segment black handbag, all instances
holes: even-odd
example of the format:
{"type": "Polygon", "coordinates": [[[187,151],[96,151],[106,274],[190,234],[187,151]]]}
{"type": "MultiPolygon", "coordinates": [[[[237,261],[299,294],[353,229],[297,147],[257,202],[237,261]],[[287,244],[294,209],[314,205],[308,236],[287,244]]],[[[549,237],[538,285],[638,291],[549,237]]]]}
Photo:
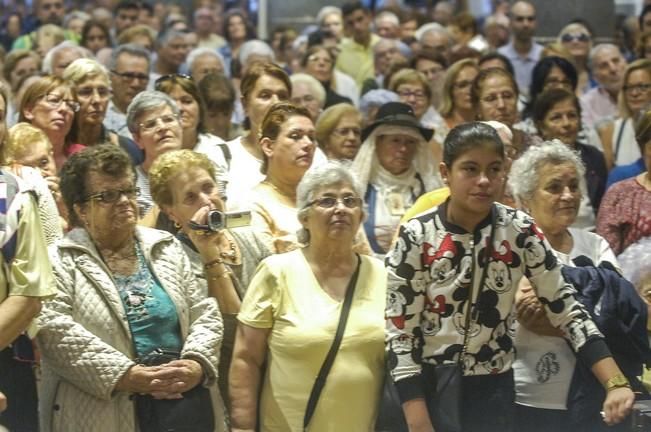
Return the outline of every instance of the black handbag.
{"type": "MultiPolygon", "coordinates": [[[[156,399],[149,395],[135,395],[136,415],[139,427],[141,432],[213,432],[215,428],[215,422],[210,391],[207,387],[200,384],[182,394],[183,399],[156,399]]],[[[138,359],[138,363],[147,366],[154,366],[163,364],[180,358],[180,352],[158,349],[138,359]]]]}

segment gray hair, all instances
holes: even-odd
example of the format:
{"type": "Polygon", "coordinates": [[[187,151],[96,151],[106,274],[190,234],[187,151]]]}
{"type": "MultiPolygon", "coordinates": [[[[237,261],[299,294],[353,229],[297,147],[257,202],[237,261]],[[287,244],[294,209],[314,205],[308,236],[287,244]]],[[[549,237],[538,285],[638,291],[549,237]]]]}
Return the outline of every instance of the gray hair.
{"type": "Polygon", "coordinates": [[[635,243],[627,247],[621,254],[617,256],[617,260],[622,270],[623,276],[633,284],[641,295],[646,294],[641,292],[645,281],[651,277],[651,267],[639,264],[651,261],[651,237],[643,237],[635,243]]]}
{"type": "Polygon", "coordinates": [[[445,27],[440,24],[436,22],[432,22],[423,25],[417,29],[414,35],[416,39],[420,42],[425,34],[433,33],[437,33],[442,34],[446,36],[451,46],[454,43],[451,35],[449,31],[445,27]]]}
{"type": "Polygon", "coordinates": [[[93,58],[93,55],[85,48],[78,45],[74,42],[67,40],[60,43],[48,51],[43,60],[42,67],[42,72],[50,75],[53,74],[53,60],[54,56],[63,51],[71,50],[73,51],[77,51],[81,58],[93,58]]]}
{"type": "Polygon", "coordinates": [[[211,55],[219,60],[224,70],[226,69],[224,59],[222,55],[213,48],[203,47],[199,47],[190,51],[186,59],[187,68],[191,71],[194,63],[198,58],[207,55],[211,55]]]}
{"type": "Polygon", "coordinates": [[[299,83],[303,83],[307,85],[310,89],[310,93],[316,98],[321,108],[324,106],[326,98],[326,94],[325,90],[322,85],[317,79],[310,75],[303,73],[296,73],[289,76],[292,84],[292,89],[295,90],[295,85],[299,83]]]}
{"type": "Polygon", "coordinates": [[[389,102],[399,102],[399,96],[395,92],[384,89],[376,89],[374,90],[370,90],[361,97],[359,109],[362,115],[363,119],[367,120],[369,112],[372,108],[379,107],[389,102]]]}
{"type": "MultiPolygon", "coordinates": [[[[317,191],[324,188],[340,184],[347,184],[351,186],[357,196],[363,199],[365,191],[363,186],[355,176],[349,166],[345,162],[341,161],[330,160],[324,164],[312,167],[304,174],[296,189],[296,200],[298,212],[297,216],[300,221],[303,218],[309,209],[309,204],[314,198],[317,191]]],[[[309,232],[302,227],[297,233],[298,241],[305,244],[309,242],[309,232]]]]}
{"type": "Polygon", "coordinates": [[[250,40],[244,43],[240,48],[238,57],[241,65],[243,66],[247,64],[249,58],[253,55],[267,56],[270,57],[272,62],[275,62],[275,56],[273,51],[271,47],[265,42],[261,40],[253,39],[255,40],[250,40]]]}
{"type": "Polygon", "coordinates": [[[340,8],[339,7],[331,6],[326,6],[322,8],[321,8],[316,17],[316,22],[320,24],[322,23],[327,16],[333,14],[338,14],[341,18],[342,16],[342,12],[340,8]]]}
{"type": "Polygon", "coordinates": [[[389,21],[396,26],[400,26],[400,20],[398,16],[394,13],[390,11],[385,10],[376,15],[375,19],[374,20],[375,26],[381,20],[385,19],[389,21]]]}
{"type": "Polygon", "coordinates": [[[595,46],[591,49],[587,60],[588,64],[588,68],[591,69],[594,67],[594,58],[598,55],[603,51],[607,49],[611,49],[613,50],[622,56],[622,60],[624,58],[619,49],[616,45],[609,43],[602,43],[595,46]]]}
{"type": "Polygon", "coordinates": [[[98,76],[104,79],[110,84],[110,79],[108,71],[105,66],[102,65],[94,59],[82,58],[74,61],[65,68],[63,75],[63,79],[70,81],[75,85],[77,85],[89,78],[94,78],[98,76]]]}
{"type": "Polygon", "coordinates": [[[546,141],[539,145],[535,145],[530,147],[523,153],[521,157],[514,162],[509,173],[508,185],[518,205],[521,207],[524,201],[531,200],[535,192],[539,185],[541,174],[540,170],[545,165],[550,163],[555,165],[569,163],[575,167],[579,181],[579,185],[582,196],[586,196],[585,167],[578,152],[572,150],[558,139],[550,141],[546,141]]]}
{"type": "Polygon", "coordinates": [[[127,125],[130,132],[134,134],[138,131],[139,127],[137,123],[138,119],[143,113],[157,109],[165,105],[171,108],[174,115],[179,116],[180,112],[174,100],[170,98],[167,94],[157,91],[143,91],[134,97],[133,101],[128,106],[126,115],[127,125]]]}
{"type": "Polygon", "coordinates": [[[110,70],[115,70],[117,65],[117,61],[120,55],[125,54],[146,59],[149,65],[151,64],[150,59],[150,54],[146,49],[141,46],[137,44],[130,43],[117,46],[112,52],[108,66],[110,70]]]}
{"type": "Polygon", "coordinates": [[[156,41],[156,48],[160,48],[168,44],[170,40],[178,38],[185,39],[186,35],[187,34],[172,28],[168,28],[158,34],[156,41]]]}

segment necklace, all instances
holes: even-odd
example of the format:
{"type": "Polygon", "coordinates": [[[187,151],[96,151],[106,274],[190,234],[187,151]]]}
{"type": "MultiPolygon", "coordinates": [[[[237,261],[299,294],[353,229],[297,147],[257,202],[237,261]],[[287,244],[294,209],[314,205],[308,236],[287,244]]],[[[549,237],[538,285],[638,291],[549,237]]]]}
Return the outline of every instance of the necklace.
{"type": "Polygon", "coordinates": [[[279,195],[284,198],[294,203],[296,198],[295,193],[292,195],[290,195],[282,191],[282,190],[272,183],[265,179],[260,183],[262,183],[268,186],[273,190],[279,195]]]}

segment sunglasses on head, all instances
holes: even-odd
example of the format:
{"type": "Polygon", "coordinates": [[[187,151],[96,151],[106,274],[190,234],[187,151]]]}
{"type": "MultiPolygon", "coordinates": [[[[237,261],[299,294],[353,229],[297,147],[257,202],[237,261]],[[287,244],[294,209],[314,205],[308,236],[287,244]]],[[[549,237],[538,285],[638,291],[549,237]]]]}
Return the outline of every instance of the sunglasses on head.
{"type": "Polygon", "coordinates": [[[573,41],[586,42],[590,41],[590,37],[588,34],[584,33],[572,34],[573,33],[568,33],[561,36],[561,41],[565,43],[568,43],[573,41]]]}
{"type": "Polygon", "coordinates": [[[154,86],[157,91],[161,85],[165,82],[167,81],[171,81],[173,82],[179,79],[183,79],[193,81],[193,79],[191,75],[175,73],[173,74],[164,75],[156,79],[154,86]]]}

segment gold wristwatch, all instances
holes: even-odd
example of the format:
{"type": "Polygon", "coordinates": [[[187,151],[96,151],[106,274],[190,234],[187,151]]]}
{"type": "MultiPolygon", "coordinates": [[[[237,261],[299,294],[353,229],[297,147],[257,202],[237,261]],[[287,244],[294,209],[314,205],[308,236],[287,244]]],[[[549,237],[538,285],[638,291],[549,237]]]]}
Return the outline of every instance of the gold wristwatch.
{"type": "Polygon", "coordinates": [[[605,385],[606,390],[609,391],[619,388],[632,388],[627,378],[622,374],[620,373],[615,375],[608,380],[605,385]]]}

